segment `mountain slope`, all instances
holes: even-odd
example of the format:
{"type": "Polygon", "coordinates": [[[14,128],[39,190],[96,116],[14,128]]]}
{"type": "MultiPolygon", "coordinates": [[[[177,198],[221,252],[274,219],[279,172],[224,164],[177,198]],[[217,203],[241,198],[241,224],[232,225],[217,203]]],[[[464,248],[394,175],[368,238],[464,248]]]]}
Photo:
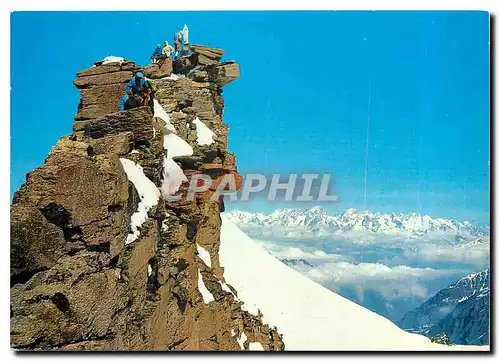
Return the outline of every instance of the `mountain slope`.
{"type": "Polygon", "coordinates": [[[489,343],[489,318],[490,274],[488,269],[481,272],[469,275],[444,289],[417,308],[407,313],[399,323],[401,327],[409,331],[432,336],[442,333],[446,333],[454,343],[480,345],[489,343]]]}
{"type": "MultiPolygon", "coordinates": [[[[405,310],[400,314],[401,305],[398,304],[399,307],[393,307],[392,304],[379,293],[369,289],[364,289],[362,297],[360,297],[359,292],[356,288],[343,285],[338,286],[334,289],[326,285],[324,286],[333,291],[357,304],[393,321],[398,320],[407,312],[405,310]],[[393,317],[398,314],[400,313],[398,317],[393,317]]],[[[300,258],[279,258],[281,262],[292,268],[305,276],[314,280],[314,279],[309,276],[311,271],[317,270],[316,266],[308,261],[300,258]]]]}
{"type": "Polygon", "coordinates": [[[388,320],[332,292],[320,285],[303,276],[280,261],[261,248],[223,214],[221,230],[221,243],[219,253],[221,265],[224,269],[224,276],[227,282],[234,286],[238,291],[237,297],[243,301],[251,313],[263,313],[263,322],[277,327],[283,335],[287,350],[484,350],[488,348],[458,346],[450,347],[432,343],[426,337],[405,332],[388,320]]]}
{"type": "Polygon", "coordinates": [[[485,345],[490,343],[489,336],[489,326],[490,322],[489,309],[489,293],[478,297],[472,297],[465,301],[458,304],[456,308],[429,331],[430,336],[445,333],[448,335],[452,342],[458,344],[485,345]]]}

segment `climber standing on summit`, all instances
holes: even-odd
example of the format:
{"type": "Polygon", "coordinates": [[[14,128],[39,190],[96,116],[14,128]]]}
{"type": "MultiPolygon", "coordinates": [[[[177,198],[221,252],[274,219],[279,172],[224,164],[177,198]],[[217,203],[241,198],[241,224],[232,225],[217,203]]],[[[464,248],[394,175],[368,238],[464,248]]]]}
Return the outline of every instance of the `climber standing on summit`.
{"type": "Polygon", "coordinates": [[[167,40],[165,40],[164,43],[164,45],[161,51],[162,57],[164,59],[165,59],[169,58],[174,50],[174,48],[169,44],[167,40]]]}
{"type": "Polygon", "coordinates": [[[152,64],[158,62],[159,58],[160,60],[162,56],[162,48],[160,44],[158,44],[153,53],[151,57],[152,64]]]}

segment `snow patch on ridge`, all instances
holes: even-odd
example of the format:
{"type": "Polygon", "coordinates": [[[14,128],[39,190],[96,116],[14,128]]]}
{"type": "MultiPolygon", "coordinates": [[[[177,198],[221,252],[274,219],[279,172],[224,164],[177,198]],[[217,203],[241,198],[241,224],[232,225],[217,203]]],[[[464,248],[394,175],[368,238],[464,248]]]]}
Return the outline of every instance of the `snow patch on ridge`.
{"type": "Polygon", "coordinates": [[[249,350],[252,351],[264,351],[264,349],[261,343],[259,342],[250,342],[249,345],[249,350]]]}
{"type": "Polygon", "coordinates": [[[193,149],[187,142],[175,134],[171,133],[164,136],[164,141],[163,145],[165,150],[167,150],[167,156],[163,158],[163,178],[161,188],[161,193],[165,200],[170,196],[175,194],[179,189],[182,183],[183,182],[187,182],[187,178],[182,169],[172,158],[179,156],[188,156],[193,154],[193,149]]]}
{"type": "Polygon", "coordinates": [[[163,80],[172,80],[174,81],[179,79],[180,78],[185,77],[184,75],[180,74],[173,74],[173,73],[169,76],[167,76],[160,79],[163,80]]]}
{"type": "Polygon", "coordinates": [[[199,256],[206,265],[211,268],[212,267],[211,262],[211,257],[209,252],[204,248],[198,244],[197,243],[197,248],[198,254],[199,256]]]}
{"type": "Polygon", "coordinates": [[[153,100],[154,108],[154,115],[152,116],[160,118],[166,123],[165,128],[173,133],[177,133],[175,128],[173,124],[170,122],[170,118],[169,116],[159,102],[155,99],[153,100]]]}
{"type": "Polygon", "coordinates": [[[260,315],[259,314],[259,309],[256,304],[246,303],[244,303],[241,307],[242,310],[248,312],[253,315],[256,316],[260,315]]]}
{"type": "Polygon", "coordinates": [[[211,130],[210,130],[197,116],[193,122],[196,126],[197,138],[197,143],[200,145],[210,145],[214,142],[213,138],[216,134],[211,130]]]}
{"type": "Polygon", "coordinates": [[[139,202],[137,211],[131,216],[131,226],[132,232],[127,237],[125,244],[130,244],[138,238],[140,234],[140,228],[144,222],[148,219],[148,211],[157,204],[160,194],[159,190],[153,182],[146,177],[141,166],[125,158],[120,158],[120,161],[128,178],[133,184],[137,191],[141,200],[139,202]]]}
{"type": "Polygon", "coordinates": [[[188,180],[184,173],[182,169],[172,158],[163,157],[163,178],[161,186],[161,193],[165,200],[170,196],[174,195],[178,191],[180,187],[183,182],[187,182],[188,180]]]}
{"type": "Polygon", "coordinates": [[[182,156],[189,156],[193,154],[193,148],[184,140],[175,134],[171,133],[164,136],[164,141],[163,145],[165,150],[167,150],[167,158],[171,159],[175,157],[182,156]]]}
{"type": "Polygon", "coordinates": [[[162,232],[167,232],[169,228],[168,224],[167,219],[165,219],[162,221],[162,225],[161,228],[162,232]]]}
{"type": "Polygon", "coordinates": [[[241,350],[245,350],[244,344],[247,340],[248,339],[245,333],[243,332],[241,332],[241,333],[238,339],[237,338],[238,343],[240,346],[241,350]]]}
{"type": "Polygon", "coordinates": [[[104,58],[102,62],[102,65],[104,65],[112,63],[119,62],[121,65],[124,61],[124,59],[123,57],[113,56],[108,56],[104,58]]]}
{"type": "Polygon", "coordinates": [[[220,284],[222,289],[227,292],[232,294],[235,300],[238,301],[238,298],[233,292],[227,285],[227,284],[221,281],[219,281],[219,285],[220,284]]]}
{"type": "Polygon", "coordinates": [[[200,271],[198,269],[198,288],[200,292],[202,295],[204,303],[207,304],[213,301],[214,301],[214,297],[206,287],[204,283],[202,275],[200,271]]]}

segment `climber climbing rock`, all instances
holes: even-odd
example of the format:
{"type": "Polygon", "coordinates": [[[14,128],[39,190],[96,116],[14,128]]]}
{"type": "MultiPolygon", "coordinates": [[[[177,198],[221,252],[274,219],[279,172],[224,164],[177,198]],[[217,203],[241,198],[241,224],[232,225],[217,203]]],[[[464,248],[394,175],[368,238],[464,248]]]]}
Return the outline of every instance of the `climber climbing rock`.
{"type": "Polygon", "coordinates": [[[128,82],[126,89],[126,95],[120,99],[120,111],[131,109],[136,107],[149,105],[149,106],[153,107],[153,101],[156,90],[149,80],[141,72],[137,72],[132,79],[128,82]]]}
{"type": "Polygon", "coordinates": [[[134,95],[130,96],[127,96],[127,99],[124,104],[124,110],[128,110],[134,108],[139,107],[143,105],[143,98],[142,98],[138,95],[134,95]]]}

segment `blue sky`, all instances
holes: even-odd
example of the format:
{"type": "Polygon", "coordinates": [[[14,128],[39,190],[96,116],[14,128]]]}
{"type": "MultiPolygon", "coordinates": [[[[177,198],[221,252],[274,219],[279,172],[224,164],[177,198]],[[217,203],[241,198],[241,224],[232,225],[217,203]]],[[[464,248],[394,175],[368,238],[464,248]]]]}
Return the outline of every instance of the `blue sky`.
{"type": "MultiPolygon", "coordinates": [[[[18,13],[11,15],[11,196],[24,181],[25,173],[42,164],[49,150],[60,137],[71,132],[72,118],[77,109],[78,93],[72,83],[76,73],[108,55],[119,55],[145,65],[156,44],[173,36],[186,22],[190,27],[190,42],[225,48],[227,59],[234,59],[240,64],[241,78],[224,88],[226,106],[223,120],[230,126],[229,147],[236,155],[241,173],[312,173],[334,173],[341,202],[325,206],[329,211],[341,211],[350,207],[386,212],[418,212],[440,217],[485,221],[489,218],[489,20],[487,12],[208,12],[18,13]],[[366,175],[366,200],[363,195],[366,175]]],[[[235,205],[250,211],[268,211],[284,205],[291,207],[305,205],[256,202],[235,205]]]]}

